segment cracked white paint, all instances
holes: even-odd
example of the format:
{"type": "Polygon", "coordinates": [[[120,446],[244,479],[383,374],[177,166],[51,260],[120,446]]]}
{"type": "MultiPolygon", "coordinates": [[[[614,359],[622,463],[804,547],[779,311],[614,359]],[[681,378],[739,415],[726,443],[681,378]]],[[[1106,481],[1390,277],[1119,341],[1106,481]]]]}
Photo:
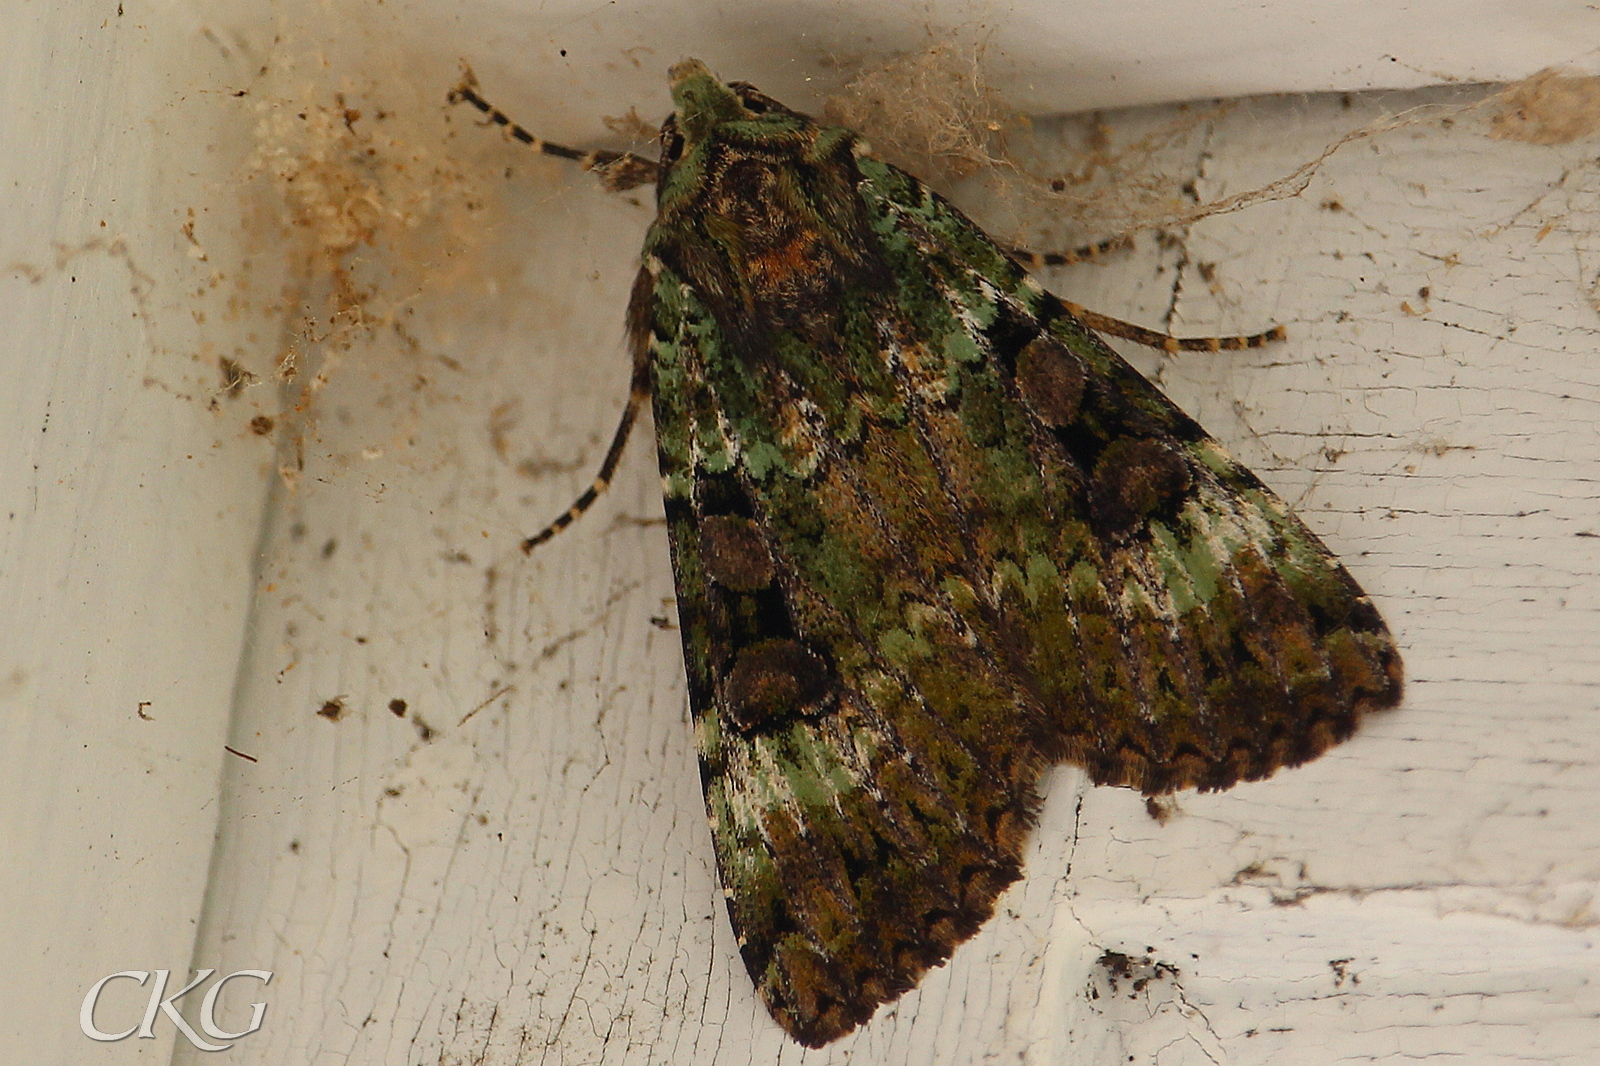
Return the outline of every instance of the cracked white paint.
{"type": "MultiPolygon", "coordinates": [[[[0,974],[31,997],[0,1037],[5,1061],[84,1061],[71,1013],[88,983],[121,968],[193,964],[274,970],[265,1027],[229,1055],[259,1063],[1160,1063],[1394,1063],[1432,1055],[1482,1065],[1591,1063],[1597,1056],[1600,903],[1600,323],[1591,301],[1600,259],[1600,179],[1593,144],[1546,148],[1486,140],[1465,125],[1422,125],[1342,149],[1301,197],[1197,223],[1182,242],[1045,275],[1048,286],[1102,312],[1198,334],[1288,326],[1289,343],[1246,353],[1130,354],[1235,454],[1292,502],[1370,591],[1402,642],[1410,679],[1406,703],[1312,765],[1222,795],[1182,795],[1163,825],[1128,791],[1088,789],[1074,770],[1055,771],[1025,879],[953,962],[840,1046],[811,1054],[785,1041],[754,997],[723,915],[686,717],[658,488],[648,444],[636,440],[609,495],[576,526],[525,561],[515,543],[587,485],[626,391],[621,317],[648,208],[543,171],[500,238],[527,270],[515,300],[421,298],[422,355],[347,358],[324,391],[314,467],[272,521],[229,736],[222,736],[243,577],[265,463],[231,408],[216,416],[139,384],[120,409],[99,408],[100,378],[18,358],[6,364],[37,468],[6,499],[27,501],[27,537],[8,543],[7,601],[43,642],[0,663],[0,702],[21,768],[6,809],[7,852],[45,856],[8,895],[40,919],[0,974]],[[184,634],[175,649],[98,640],[97,619],[125,616],[128,631],[184,634]],[[1163,965],[1140,990],[1111,991],[1105,952],[1163,965]],[[397,448],[395,402],[420,374],[434,390],[397,448]],[[182,689],[148,723],[131,712],[160,683],[182,689]],[[37,649],[72,646],[79,657],[58,677],[37,649]],[[198,899],[214,819],[221,827],[203,914],[198,899]],[[227,757],[220,802],[211,788],[224,741],[258,761],[227,757]],[[175,529],[204,532],[203,550],[175,552],[175,529]],[[334,723],[314,711],[338,693],[351,711],[334,723]],[[513,396],[522,420],[490,425],[513,396]],[[156,613],[119,613],[125,595],[156,613]]],[[[1374,101],[1263,101],[1238,108],[1172,152],[1189,153],[1202,198],[1224,197],[1282,175],[1360,122],[1443,94],[1374,101]]],[[[42,261],[44,278],[4,292],[64,353],[101,303],[129,314],[127,266],[105,257],[74,277],[8,236],[6,257],[42,261]]],[[[141,356],[135,372],[204,392],[214,371],[141,356]]],[[[93,238],[100,212],[84,208],[31,240],[93,238]]],[[[167,1057],[167,1041],[97,1046],[108,1062],[167,1057]]],[[[1108,116],[1126,134],[1161,125],[1172,110],[1108,116]]],[[[477,23],[445,35],[439,53],[487,36],[477,23]]],[[[209,260],[223,260],[225,227],[201,227],[209,260]]],[[[100,345],[139,352],[140,336],[101,333],[100,345]]],[[[178,232],[162,215],[134,254],[178,232]]],[[[110,13],[76,8],[87,40],[110,13]]],[[[521,48],[520,30],[497,16],[494,33],[521,48]]],[[[127,195],[111,184],[87,186],[98,203],[127,195]]],[[[142,267],[176,293],[183,274],[142,267]]],[[[201,38],[170,24],[176,53],[201,38]]]]}

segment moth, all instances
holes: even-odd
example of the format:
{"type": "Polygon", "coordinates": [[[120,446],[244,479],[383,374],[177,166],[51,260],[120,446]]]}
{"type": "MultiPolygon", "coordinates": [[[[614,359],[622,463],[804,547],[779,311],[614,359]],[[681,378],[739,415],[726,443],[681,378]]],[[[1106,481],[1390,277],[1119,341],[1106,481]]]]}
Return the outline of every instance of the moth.
{"type": "Polygon", "coordinates": [[[627,312],[634,364],[630,400],[594,485],[552,526],[523,543],[529,550],[578,517],[610,479],[639,408],[652,402],[695,738],[721,882],[742,959],[773,1017],[801,1044],[819,1047],[851,1031],[945,960],[990,917],[1001,892],[1020,877],[1024,842],[1037,817],[1040,773],[1061,760],[1081,765],[1095,782],[1157,795],[1184,788],[1223,789],[1305,762],[1352,734],[1363,714],[1398,703],[1403,671],[1390,630],[1351,575],[1273,493],[1096,335],[1096,327],[1164,347],[1243,347],[1281,335],[1184,342],[1089,314],[1045,291],[1010,254],[943,198],[873,153],[854,131],[818,123],[742,82],[723,83],[696,60],[670,71],[675,110],[660,130],[660,161],[549,145],[514,125],[465,83],[454,92],[539,150],[580,160],[618,189],[655,180],[658,207],[627,312]]]}

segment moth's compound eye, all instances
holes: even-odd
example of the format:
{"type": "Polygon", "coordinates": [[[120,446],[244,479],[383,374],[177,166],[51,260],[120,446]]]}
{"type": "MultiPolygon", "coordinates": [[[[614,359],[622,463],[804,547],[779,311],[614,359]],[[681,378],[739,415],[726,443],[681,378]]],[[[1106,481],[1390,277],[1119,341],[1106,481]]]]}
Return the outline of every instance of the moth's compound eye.
{"type": "Polygon", "coordinates": [[[783,114],[795,114],[782,104],[747,83],[735,82],[728,85],[737,95],[744,108],[753,115],[761,115],[770,113],[783,114]]]}
{"type": "Polygon", "coordinates": [[[661,156],[660,161],[662,165],[669,165],[676,162],[681,156],[685,143],[683,136],[677,130],[675,122],[670,116],[663,125],[660,136],[661,150],[661,156]]]}

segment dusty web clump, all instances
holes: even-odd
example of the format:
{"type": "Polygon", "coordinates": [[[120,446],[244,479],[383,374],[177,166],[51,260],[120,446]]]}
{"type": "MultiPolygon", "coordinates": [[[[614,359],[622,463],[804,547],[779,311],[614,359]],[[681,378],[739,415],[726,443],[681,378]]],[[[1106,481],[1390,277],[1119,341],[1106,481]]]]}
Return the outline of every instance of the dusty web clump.
{"type": "Polygon", "coordinates": [[[259,240],[282,252],[283,291],[264,311],[284,324],[273,373],[283,386],[282,409],[287,423],[280,450],[280,472],[292,484],[303,461],[301,438],[319,392],[354,351],[381,336],[397,338],[403,348],[416,346],[409,319],[420,300],[466,281],[471,247],[481,239],[486,195],[476,171],[446,151],[437,103],[380,95],[375,86],[301,76],[292,90],[264,95],[256,104],[254,150],[246,166],[246,216],[259,240]]]}
{"type": "Polygon", "coordinates": [[[863,131],[876,153],[946,191],[978,185],[1009,219],[985,219],[997,231],[1021,231],[1026,219],[1044,214],[1067,223],[1071,237],[1086,241],[1127,234],[1156,224],[1190,206],[1182,187],[1191,175],[1170,173],[1163,156],[1219,113],[1217,108],[1192,108],[1160,126],[1118,144],[1098,115],[1082,116],[1046,136],[990,82],[988,47],[973,31],[957,31],[923,49],[864,66],[825,106],[824,118],[863,131]]]}
{"type": "Polygon", "coordinates": [[[1026,117],[1008,107],[984,77],[984,47],[981,42],[970,46],[939,42],[922,51],[895,56],[878,65],[865,68],[825,103],[824,119],[864,132],[878,154],[927,178],[958,179],[1011,165],[1007,138],[1026,126],[1026,117]]]}
{"type": "Polygon", "coordinates": [[[996,232],[1022,232],[1030,218],[1047,216],[1065,224],[1069,240],[1093,241],[1200,218],[1189,186],[1195,176],[1179,149],[1226,110],[1226,105],[1184,108],[1174,117],[1121,139],[1097,112],[1050,123],[1049,133],[1009,104],[990,80],[987,47],[969,33],[955,33],[946,41],[866,67],[828,102],[826,117],[865,132],[877,153],[944,188],[980,185],[1003,217],[985,219],[996,232]]]}
{"type": "Polygon", "coordinates": [[[1490,121],[1490,137],[1543,145],[1565,144],[1600,132],[1600,78],[1551,68],[1511,85],[1499,94],[1490,121]]]}

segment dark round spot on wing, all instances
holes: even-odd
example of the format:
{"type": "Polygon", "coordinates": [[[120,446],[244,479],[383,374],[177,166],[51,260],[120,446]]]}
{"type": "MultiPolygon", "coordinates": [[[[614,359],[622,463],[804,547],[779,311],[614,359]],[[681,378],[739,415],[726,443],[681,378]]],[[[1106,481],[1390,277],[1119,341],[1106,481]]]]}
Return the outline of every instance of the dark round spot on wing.
{"type": "Polygon", "coordinates": [[[1170,446],[1158,440],[1121,438],[1108,445],[1096,463],[1091,481],[1092,511],[1104,532],[1115,535],[1129,532],[1152,517],[1174,515],[1190,488],[1192,480],[1187,461],[1170,446]]]}
{"type": "Polygon", "coordinates": [[[832,673],[822,658],[798,642],[787,638],[761,642],[742,649],[727,677],[723,692],[725,708],[740,729],[749,731],[772,719],[793,714],[816,714],[827,710],[833,688],[832,673]]]}

